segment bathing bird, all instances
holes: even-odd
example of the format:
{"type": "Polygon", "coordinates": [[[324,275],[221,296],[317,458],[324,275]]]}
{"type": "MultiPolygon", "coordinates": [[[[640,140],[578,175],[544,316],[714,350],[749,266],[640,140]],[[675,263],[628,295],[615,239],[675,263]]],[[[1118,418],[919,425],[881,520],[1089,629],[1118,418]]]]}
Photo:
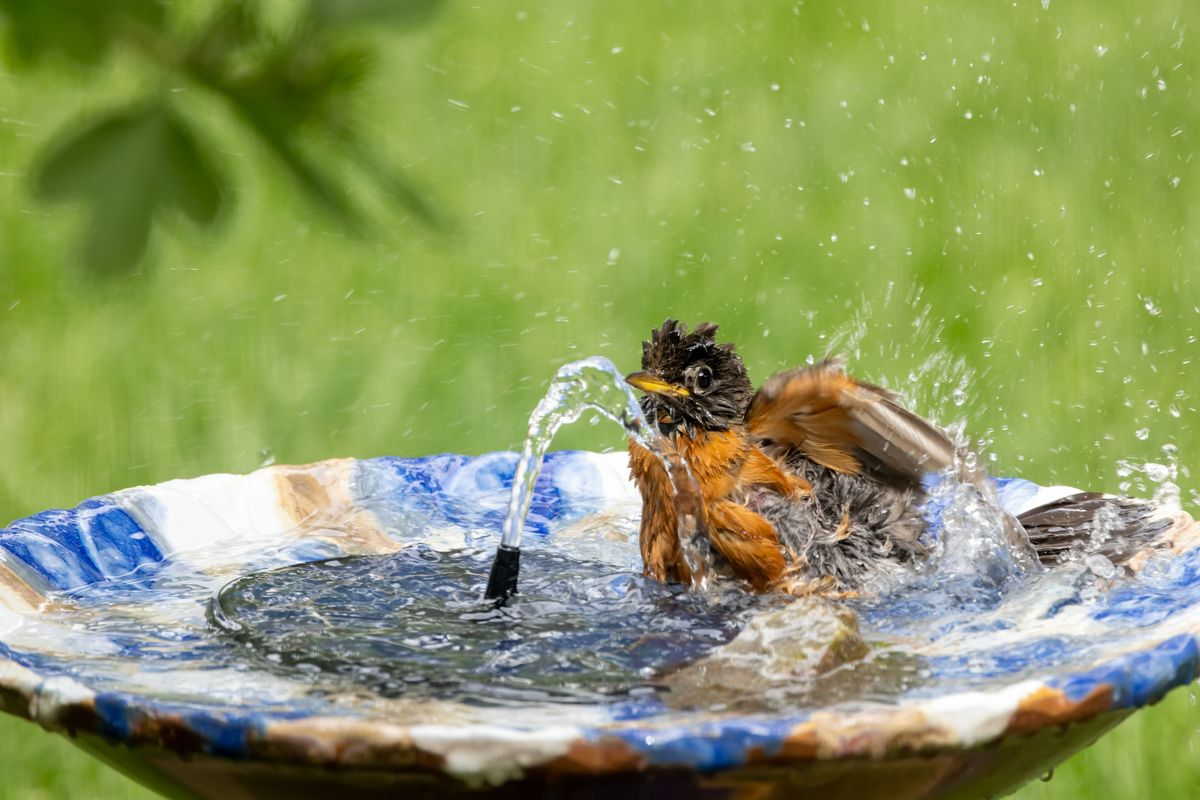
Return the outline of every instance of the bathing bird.
{"type": "MultiPolygon", "coordinates": [[[[694,529],[720,569],[748,582],[756,591],[779,590],[833,594],[857,591],[868,576],[927,556],[923,507],[928,475],[954,472],[961,481],[983,483],[984,474],[962,468],[956,446],[942,430],[904,407],[897,393],[849,376],[836,358],[779,372],[755,389],[734,344],[716,342],[717,325],[705,322],[693,328],[669,318],[642,346],[641,370],[625,377],[628,383],[643,393],[642,410],[661,435],[662,452],[656,454],[630,439],[630,472],[642,498],[640,545],[645,574],[660,581],[691,583],[699,566],[680,537],[681,497],[693,496],[685,513],[698,517],[694,529]],[[694,483],[691,491],[677,491],[685,472],[694,483]],[[686,472],[671,468],[681,462],[686,472]]],[[[1089,492],[1073,495],[1003,520],[1015,553],[1051,566],[1088,540],[1118,565],[1168,525],[1148,503],[1089,492]],[[1106,528],[1102,540],[1095,536],[1101,517],[1106,528]]]]}

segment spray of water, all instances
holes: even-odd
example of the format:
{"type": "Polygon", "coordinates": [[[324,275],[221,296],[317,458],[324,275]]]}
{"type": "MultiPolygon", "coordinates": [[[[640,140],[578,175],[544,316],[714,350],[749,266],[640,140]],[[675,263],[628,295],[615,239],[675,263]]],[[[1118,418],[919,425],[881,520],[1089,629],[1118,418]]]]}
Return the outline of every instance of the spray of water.
{"type": "Polygon", "coordinates": [[[536,481],[540,473],[543,459],[554,436],[563,425],[577,421],[585,411],[592,410],[622,426],[631,438],[653,452],[662,452],[659,436],[648,423],[635,397],[624,382],[623,377],[612,362],[602,357],[591,357],[562,366],[556,373],[547,392],[530,416],[527,433],[514,475],[513,488],[503,529],[502,546],[519,548],[525,519],[528,514],[536,481]]]}
{"type": "Polygon", "coordinates": [[[531,414],[526,436],[514,475],[513,486],[501,539],[485,595],[486,599],[503,601],[516,592],[521,538],[544,457],[554,436],[563,425],[577,421],[585,411],[594,411],[620,425],[629,437],[661,459],[675,488],[678,532],[683,551],[698,587],[706,585],[707,568],[711,558],[698,485],[682,458],[663,447],[661,435],[646,419],[635,396],[616,367],[606,358],[595,356],[564,365],[557,371],[545,395],[531,414]]]}

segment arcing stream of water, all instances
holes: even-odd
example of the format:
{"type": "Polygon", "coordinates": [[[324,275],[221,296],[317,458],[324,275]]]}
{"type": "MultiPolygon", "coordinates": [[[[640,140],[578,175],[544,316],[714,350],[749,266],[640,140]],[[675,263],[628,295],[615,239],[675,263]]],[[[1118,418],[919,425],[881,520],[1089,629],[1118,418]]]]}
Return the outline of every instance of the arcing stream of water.
{"type": "Polygon", "coordinates": [[[548,390],[531,415],[527,433],[513,479],[512,491],[499,545],[489,576],[484,598],[502,603],[517,591],[521,537],[545,454],[554,436],[562,425],[577,421],[586,410],[591,409],[622,425],[629,435],[651,449],[658,449],[653,433],[631,391],[619,391],[622,386],[621,375],[609,360],[597,356],[564,365],[558,370],[548,390]]]}
{"type": "MultiPolygon", "coordinates": [[[[534,489],[545,455],[554,436],[563,425],[577,421],[586,410],[593,410],[622,426],[628,436],[662,459],[681,504],[698,497],[698,489],[684,462],[665,453],[658,433],[645,417],[636,398],[613,363],[604,357],[591,357],[562,366],[556,374],[547,392],[530,416],[527,435],[516,468],[507,514],[485,593],[485,599],[503,602],[517,591],[520,544],[534,489]]],[[[697,562],[705,557],[703,537],[696,534],[703,521],[701,514],[678,514],[681,542],[690,561],[697,562]]],[[[702,576],[706,571],[693,565],[693,575],[702,576]]]]}

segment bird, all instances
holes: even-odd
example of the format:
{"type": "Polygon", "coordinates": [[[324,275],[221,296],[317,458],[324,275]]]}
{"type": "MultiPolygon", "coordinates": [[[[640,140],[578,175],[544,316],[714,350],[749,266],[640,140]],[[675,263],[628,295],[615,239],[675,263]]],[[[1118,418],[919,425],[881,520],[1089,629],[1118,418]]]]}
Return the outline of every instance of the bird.
{"type": "MultiPolygon", "coordinates": [[[[641,370],[625,376],[626,383],[643,393],[641,410],[660,435],[661,452],[653,452],[633,437],[628,445],[631,476],[643,501],[639,538],[644,574],[661,582],[693,583],[701,569],[680,534],[680,519],[691,520],[720,571],[731,575],[758,591],[854,595],[870,577],[929,556],[923,507],[930,475],[955,473],[960,480],[982,484],[987,475],[962,458],[963,452],[938,426],[905,408],[899,394],[849,375],[837,357],[777,372],[756,389],[734,344],[717,342],[718,325],[706,321],[692,328],[670,317],[642,345],[641,370]]],[[[1082,491],[1004,520],[1015,551],[1033,562],[1053,567],[1088,541],[1119,565],[1169,525],[1147,502],[1082,491]],[[1094,535],[1102,519],[1106,528],[1099,542],[1094,535]]]]}

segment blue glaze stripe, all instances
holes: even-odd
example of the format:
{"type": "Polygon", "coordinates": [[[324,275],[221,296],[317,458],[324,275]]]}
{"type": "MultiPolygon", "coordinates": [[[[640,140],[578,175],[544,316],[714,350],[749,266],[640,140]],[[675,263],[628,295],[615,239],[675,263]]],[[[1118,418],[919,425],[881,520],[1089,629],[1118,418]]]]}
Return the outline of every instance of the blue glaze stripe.
{"type": "Polygon", "coordinates": [[[610,730],[589,728],[585,735],[592,742],[615,738],[621,740],[646,757],[648,762],[657,766],[686,766],[704,770],[724,769],[745,764],[754,750],[769,757],[779,752],[792,729],[806,720],[807,715],[774,720],[735,719],[665,728],[641,727],[610,730]]]}
{"type": "Polygon", "coordinates": [[[1160,700],[1170,689],[1190,683],[1200,674],[1200,649],[1194,634],[1180,634],[1147,649],[1125,654],[1084,673],[1049,679],[1048,685],[1062,690],[1071,701],[1078,702],[1100,686],[1110,685],[1113,692],[1112,708],[1137,708],[1160,700]]]}

